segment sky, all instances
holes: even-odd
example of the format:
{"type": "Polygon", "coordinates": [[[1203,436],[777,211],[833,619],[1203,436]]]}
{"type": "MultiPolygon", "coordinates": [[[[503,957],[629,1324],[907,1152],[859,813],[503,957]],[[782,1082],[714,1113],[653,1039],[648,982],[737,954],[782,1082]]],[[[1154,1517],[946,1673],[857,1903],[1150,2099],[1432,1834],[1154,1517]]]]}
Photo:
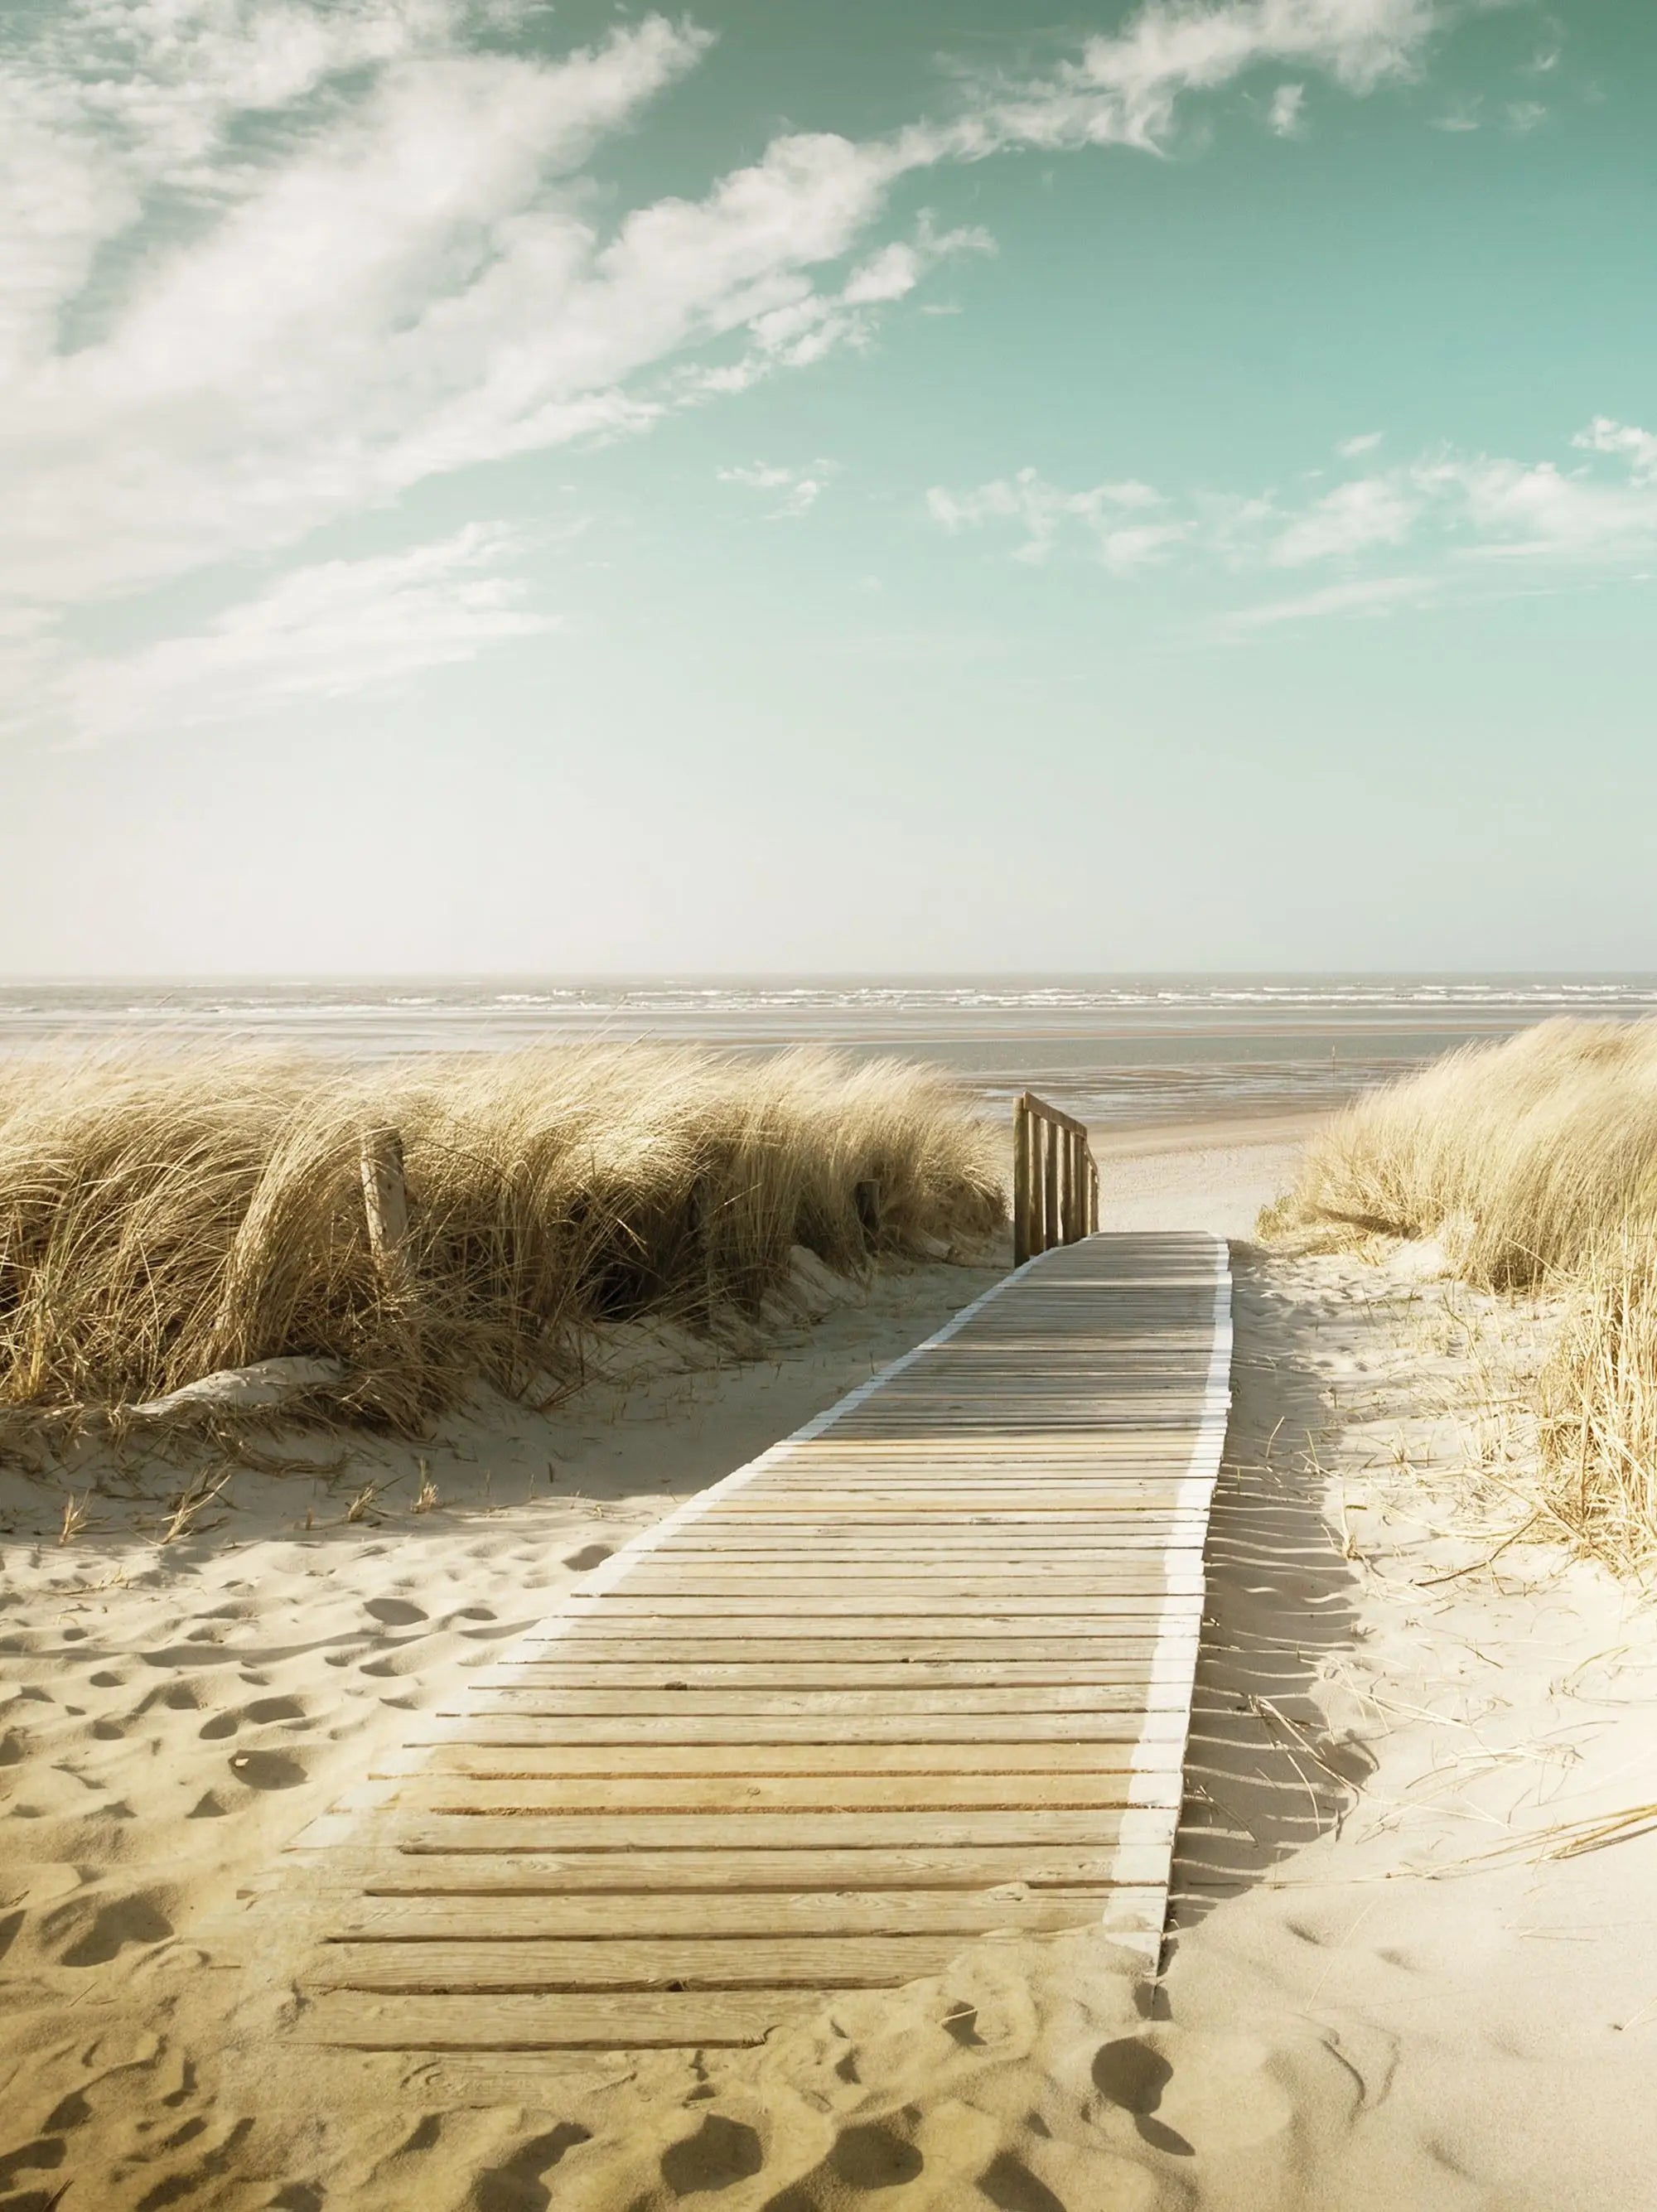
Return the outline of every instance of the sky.
{"type": "Polygon", "coordinates": [[[9,0],[0,29],[0,973],[51,975],[1657,969],[1657,9],[1630,0],[1235,0],[1126,8],[1107,0],[706,0],[686,15],[505,0],[9,0]]]}

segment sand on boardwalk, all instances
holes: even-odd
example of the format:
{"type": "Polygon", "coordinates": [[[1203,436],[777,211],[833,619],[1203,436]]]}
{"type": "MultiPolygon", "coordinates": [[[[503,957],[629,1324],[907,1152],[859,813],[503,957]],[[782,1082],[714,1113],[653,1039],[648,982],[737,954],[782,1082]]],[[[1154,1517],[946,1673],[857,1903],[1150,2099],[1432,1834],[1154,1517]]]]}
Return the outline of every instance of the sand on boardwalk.
{"type": "MultiPolygon", "coordinates": [[[[1168,1970],[1146,1990],[1096,1934],[976,1942],[942,1975],[896,1991],[851,1993],[786,2024],[762,2051],[577,2063],[532,2090],[513,2074],[495,2106],[458,2106],[420,2069],[338,2063],[306,2101],[221,2056],[259,2014],[258,1971],[212,1967],[213,1936],[287,1840],[379,1749],[619,1540],[799,1421],[975,1293],[984,1277],[944,1268],[890,1282],[770,1365],[596,1391],[549,1422],[501,1407],[425,1455],[445,1505],[414,1516],[410,1455],[357,1444],[332,1480],[238,1474],[224,1525],[169,1547],[98,1522],[72,1547],[9,1540],[0,1625],[0,1942],[8,1943],[0,2208],[143,2208],[604,2212],[832,2212],[841,2207],[1224,2212],[1633,2212],[1648,2203],[1657,2138],[1657,1622],[1642,1596],[1541,1545],[1502,1542],[1525,1517],[1522,1469],[1496,1459],[1480,1395],[1527,1357],[1527,1319],[1432,1277],[1430,1255],[1273,1257],[1237,1243],[1235,1411],[1217,1495],[1168,1970]],[[346,1522],[346,1501],[373,1477],[402,1476],[373,1521],[346,1522]]],[[[1270,1127],[1117,1138],[1103,1151],[1108,1226],[1211,1226],[1237,1239],[1291,1168],[1297,1131],[1270,1127]]],[[[3,1512],[46,1517],[47,1486],[15,1481],[3,1512]]]]}

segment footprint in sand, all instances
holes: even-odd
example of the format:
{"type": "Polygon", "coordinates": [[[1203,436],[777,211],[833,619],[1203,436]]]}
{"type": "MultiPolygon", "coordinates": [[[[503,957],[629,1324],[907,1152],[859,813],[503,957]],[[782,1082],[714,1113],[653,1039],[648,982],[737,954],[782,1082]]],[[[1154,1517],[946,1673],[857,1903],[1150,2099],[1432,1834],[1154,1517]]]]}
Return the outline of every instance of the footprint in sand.
{"type": "Polygon", "coordinates": [[[302,1784],[307,1778],[306,1766],[297,1759],[282,1753],[252,1750],[234,1753],[229,1763],[235,1779],[254,1790],[267,1791],[283,1790],[302,1784]]]}
{"type": "Polygon", "coordinates": [[[255,1723],[262,1725],[282,1722],[300,1721],[307,1717],[307,1707],[301,1699],[290,1695],[279,1695],[252,1700],[245,1709],[246,1718],[255,1723]]]}
{"type": "Polygon", "coordinates": [[[1068,2212],[1065,2202],[1037,2178],[1023,2161],[1009,2152],[1000,2152],[979,2178],[978,2188],[998,2212],[1068,2212]]]}
{"type": "Polygon", "coordinates": [[[695,2133],[671,2146],[659,2160],[663,2180],[677,2197],[727,2188],[761,2172],[764,2163],[764,2148],[756,2131],[744,2124],[716,2113],[706,2114],[695,2133]]]}
{"type": "Polygon", "coordinates": [[[917,2146],[891,2127],[878,2124],[863,2124],[843,2130],[824,2162],[830,2173],[851,2187],[865,2190],[884,2189],[911,2181],[922,2172],[925,2162],[917,2146]]]}
{"type": "Polygon", "coordinates": [[[578,2123],[566,2122],[523,2143],[504,2164],[479,2174],[473,2199],[479,2212],[548,2212],[554,2201],[550,2189],[544,2185],[545,2178],[571,2148],[592,2139],[590,2130],[578,2123]]]}
{"type": "Polygon", "coordinates": [[[613,1547],[597,1543],[590,1543],[564,1559],[562,1565],[571,1571],[584,1572],[597,1567],[613,1555],[613,1547]]]}
{"type": "Polygon", "coordinates": [[[307,1709],[301,1699],[287,1694],[253,1699],[240,1709],[228,1709],[209,1717],[199,1729],[198,1736],[208,1741],[218,1740],[234,1735],[245,1721],[257,1725],[302,1722],[308,1718],[307,1709]]]}
{"type": "Polygon", "coordinates": [[[366,1601],[364,1610],[385,1626],[408,1626],[426,1621],[429,1617],[422,1608],[408,1601],[393,1598],[380,1598],[366,1601]]]}
{"type": "Polygon", "coordinates": [[[42,1940],[52,1944],[64,1933],[71,1938],[58,1954],[58,1963],[73,1969],[108,1964],[128,1945],[143,1946],[167,1940],[174,1930],[166,1911],[167,1892],[154,1888],[110,1899],[95,1907],[88,1922],[85,1905],[71,1905],[43,1918],[42,1940]]]}
{"type": "Polygon", "coordinates": [[[1140,2137],[1154,2148],[1181,2156],[1193,2155],[1193,2146],[1181,2136],[1153,2117],[1174,2075],[1171,2065],[1154,2047],[1137,2038],[1125,2038],[1104,2045],[1096,2054],[1091,2069],[1094,2084],[1102,2095],[1132,2116],[1140,2137]]]}

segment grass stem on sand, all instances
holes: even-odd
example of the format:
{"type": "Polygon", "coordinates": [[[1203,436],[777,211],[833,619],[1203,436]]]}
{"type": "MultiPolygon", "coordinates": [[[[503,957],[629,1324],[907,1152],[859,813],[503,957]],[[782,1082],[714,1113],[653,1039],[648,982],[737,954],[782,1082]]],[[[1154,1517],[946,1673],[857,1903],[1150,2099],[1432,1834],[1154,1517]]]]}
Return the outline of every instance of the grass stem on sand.
{"type": "Polygon", "coordinates": [[[837,1273],[860,1273],[877,1255],[920,1256],[976,1246],[1005,1218],[997,1146],[945,1078],[919,1067],[798,1050],[756,1060],[699,1048],[561,1047],[358,1067],[297,1056],[139,1048],[21,1057],[0,1071],[0,1405],[60,1418],[148,1401],[222,1370],[295,1356],[339,1361],[344,1378],[313,1394],[307,1411],[418,1431],[482,1382],[550,1400],[580,1379],[595,1324],[648,1316],[704,1329],[762,1316],[802,1246],[837,1273]],[[399,1140],[408,1216],[391,1265],[365,1204],[364,1160],[389,1152],[388,1131],[399,1140]]]}

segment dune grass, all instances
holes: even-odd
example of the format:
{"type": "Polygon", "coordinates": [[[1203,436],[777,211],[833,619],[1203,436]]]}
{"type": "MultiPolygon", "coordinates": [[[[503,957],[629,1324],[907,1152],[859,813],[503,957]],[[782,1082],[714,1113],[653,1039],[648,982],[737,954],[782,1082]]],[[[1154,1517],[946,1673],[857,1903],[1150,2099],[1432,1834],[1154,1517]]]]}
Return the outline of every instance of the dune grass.
{"type": "Polygon", "coordinates": [[[0,1066],[0,1404],[59,1413],[147,1400],[225,1367],[307,1354],[344,1363],[325,1409],[415,1430],[480,1382],[549,1398],[577,1377],[595,1325],[650,1314],[713,1328],[721,1314],[756,1316],[789,1276],[791,1248],[802,1244],[836,1271],[983,1238],[1004,1218],[998,1148],[942,1076],[892,1061],[853,1066],[818,1052],[745,1060],[702,1049],[623,1045],[425,1060],[365,1069],[304,1057],[150,1048],[33,1055],[0,1066]],[[403,1262],[390,1274],[375,1264],[365,1218],[360,1155],[366,1132],[391,1127],[403,1137],[410,1217],[403,1262]]]}
{"type": "Polygon", "coordinates": [[[1311,1245],[1350,1242],[1372,1234],[1440,1240],[1451,1269],[1482,1290],[1554,1291],[1563,1301],[1562,1325],[1538,1383],[1542,1492],[1551,1511],[1590,1550],[1620,1565],[1648,1565],[1657,1556],[1657,1021],[1617,1024],[1559,1018],[1493,1047],[1468,1047],[1350,1106],[1309,1147],[1296,1188],[1260,1217],[1266,1239],[1311,1245]]]}

